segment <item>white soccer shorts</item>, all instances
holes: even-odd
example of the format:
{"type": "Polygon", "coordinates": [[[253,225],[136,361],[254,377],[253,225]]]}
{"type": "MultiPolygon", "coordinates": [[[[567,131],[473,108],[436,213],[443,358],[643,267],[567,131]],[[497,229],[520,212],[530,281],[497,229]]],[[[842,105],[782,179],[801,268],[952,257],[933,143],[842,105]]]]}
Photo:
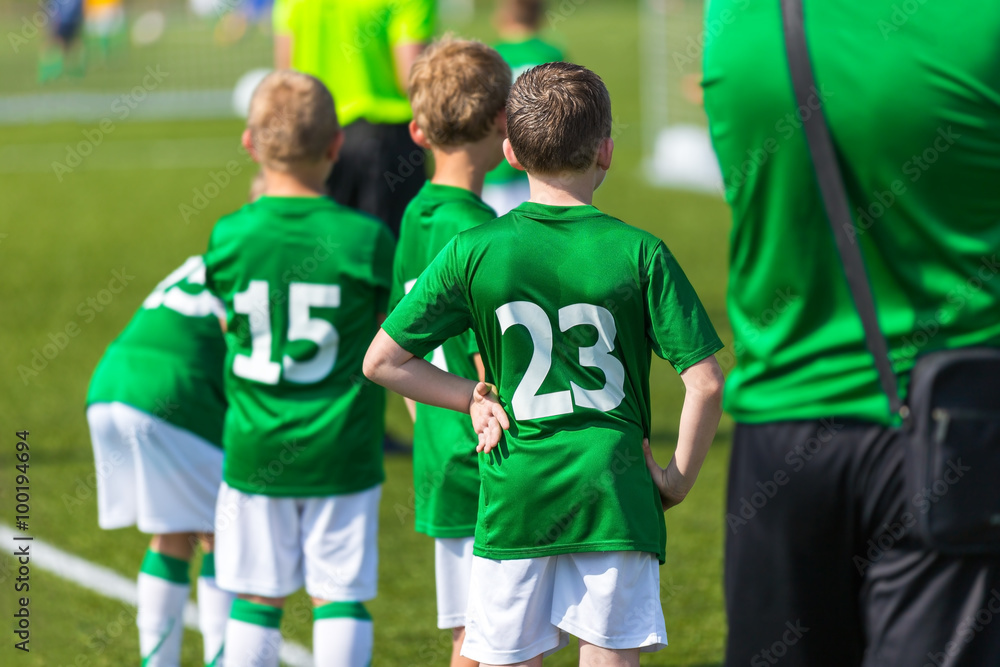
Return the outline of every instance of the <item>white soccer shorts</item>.
{"type": "Polygon", "coordinates": [[[216,536],[215,540],[216,582],[221,589],[237,593],[270,597],[286,597],[304,586],[309,596],[329,601],[366,601],[375,597],[377,588],[377,544],[378,508],[381,492],[381,485],[353,494],[300,498],[276,497],[244,493],[223,483],[220,489],[216,511],[216,536]]]}
{"type": "Polygon", "coordinates": [[[435,538],[435,564],[438,624],[438,629],[451,629],[465,626],[469,597],[469,590],[472,567],[474,538],[470,536],[458,538],[435,538]]]}
{"type": "Polygon", "coordinates": [[[461,655],[476,661],[500,665],[526,661],[538,655],[549,655],[567,645],[571,634],[600,647],[611,649],[639,648],[644,652],[658,651],[666,646],[667,638],[660,600],[658,561],[654,555],[643,551],[577,553],[528,559],[496,560],[474,557],[465,638],[461,655]]]}
{"type": "Polygon", "coordinates": [[[87,411],[96,465],[98,512],[98,522],[102,529],[117,529],[137,524],[139,530],[150,535],[183,532],[212,532],[217,494],[221,482],[223,451],[197,435],[123,403],[93,403],[87,411]]]}

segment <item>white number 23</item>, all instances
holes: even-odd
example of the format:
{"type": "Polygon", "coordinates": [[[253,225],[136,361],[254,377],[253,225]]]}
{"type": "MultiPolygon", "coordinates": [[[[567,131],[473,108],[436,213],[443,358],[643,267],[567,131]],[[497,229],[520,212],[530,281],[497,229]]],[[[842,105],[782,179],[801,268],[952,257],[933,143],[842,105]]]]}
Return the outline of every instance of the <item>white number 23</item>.
{"type": "Polygon", "coordinates": [[[510,399],[515,419],[528,420],[572,413],[575,405],[607,412],[616,408],[624,398],[624,368],[619,360],[611,355],[617,333],[615,322],[611,312],[600,306],[582,303],[571,305],[558,309],[559,330],[565,332],[576,326],[587,325],[595,327],[599,336],[593,346],[579,348],[579,362],[581,366],[600,369],[605,375],[605,386],[599,389],[585,389],[570,381],[570,389],[542,394],[538,393],[552,366],[553,334],[549,317],[539,305],[526,301],[515,301],[502,306],[495,311],[503,334],[513,325],[522,325],[527,329],[534,349],[527,370],[510,399]]]}

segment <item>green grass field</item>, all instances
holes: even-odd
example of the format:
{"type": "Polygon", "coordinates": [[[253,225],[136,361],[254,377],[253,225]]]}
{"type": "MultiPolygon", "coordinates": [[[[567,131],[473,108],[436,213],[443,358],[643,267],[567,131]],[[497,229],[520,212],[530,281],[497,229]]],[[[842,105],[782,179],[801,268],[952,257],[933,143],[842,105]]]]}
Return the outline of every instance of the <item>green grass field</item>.
{"type": "MultiPolygon", "coordinates": [[[[14,432],[31,430],[31,534],[131,578],[137,573],[147,538],[132,529],[104,533],[97,528],[92,456],[84,415],[84,397],[90,374],[107,344],[116,336],[154,285],[187,256],[202,252],[215,218],[243,204],[253,169],[238,148],[239,121],[119,122],[83,155],[78,145],[97,123],[0,127],[0,170],[3,178],[0,235],[3,372],[0,394],[4,451],[0,452],[0,523],[11,525],[14,519],[14,432]],[[213,185],[213,175],[237,159],[241,172],[220,188],[213,185]],[[65,162],[73,146],[82,158],[69,172],[56,174],[52,162],[65,162]],[[208,205],[185,221],[180,205],[194,206],[197,192],[205,196],[208,205]],[[114,271],[127,275],[127,285],[118,295],[106,291],[114,271]],[[42,351],[50,342],[59,349],[49,360],[42,351]]],[[[724,305],[728,210],[720,198],[649,188],[642,179],[637,38],[638,20],[634,9],[595,0],[580,4],[556,29],[578,60],[599,72],[609,85],[615,109],[616,151],[612,173],[595,200],[599,207],[666,240],[698,290],[726,343],[730,340],[724,305]]],[[[724,486],[731,426],[726,420],[690,500],[667,515],[669,539],[661,593],[671,644],[665,651],[642,658],[645,665],[720,665],[726,629],[721,594],[724,486]]],[[[379,597],[369,605],[377,627],[374,666],[447,665],[448,639],[435,627],[432,541],[412,531],[412,517],[400,517],[413,491],[409,458],[389,457],[381,517],[379,597]]],[[[1,665],[70,666],[139,664],[133,610],[36,569],[31,573],[31,653],[15,652],[9,629],[14,600],[12,560],[6,555],[0,561],[1,665]]],[[[654,449],[662,463],[670,456],[683,387],[667,363],[655,362],[653,371],[654,449]]],[[[310,615],[304,596],[294,598],[285,617],[285,636],[311,645],[310,615]]],[[[399,400],[390,404],[389,427],[399,437],[408,437],[408,426],[399,400]]],[[[185,665],[200,665],[200,637],[192,632],[185,637],[185,665]]],[[[572,646],[546,661],[546,665],[575,665],[576,651],[572,646]]],[[[467,32],[491,39],[485,20],[467,32]]]]}

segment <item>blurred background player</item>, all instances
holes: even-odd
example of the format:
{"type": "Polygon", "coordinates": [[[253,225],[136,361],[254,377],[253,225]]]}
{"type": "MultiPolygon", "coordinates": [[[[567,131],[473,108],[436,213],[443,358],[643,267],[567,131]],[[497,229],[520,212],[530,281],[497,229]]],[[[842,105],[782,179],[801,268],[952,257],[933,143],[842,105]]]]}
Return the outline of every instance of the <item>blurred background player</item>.
{"type": "MultiPolygon", "coordinates": [[[[545,8],[545,0],[499,0],[493,21],[501,39],[494,46],[512,69],[512,81],[523,72],[540,64],[565,60],[565,55],[560,48],[542,39],[539,35],[545,8]]],[[[505,159],[487,175],[482,198],[501,216],[530,198],[530,194],[526,172],[515,169],[505,159]]]]}
{"type": "Polygon", "coordinates": [[[43,46],[39,61],[38,78],[40,82],[44,83],[58,78],[65,72],[75,76],[82,76],[86,68],[85,55],[80,38],[84,12],[84,0],[52,0],[47,7],[50,13],[49,30],[49,38],[43,46]]]}
{"type": "Polygon", "coordinates": [[[424,152],[412,142],[407,125],[413,116],[407,97],[407,85],[413,62],[434,34],[435,0],[277,0],[274,11],[276,69],[292,68],[317,77],[327,85],[334,97],[345,137],[341,157],[327,181],[328,192],[337,202],[369,213],[384,221],[396,237],[404,209],[425,181],[424,152]]]}
{"type": "Polygon", "coordinates": [[[722,373],[713,356],[722,346],[697,295],[662,240],[593,208],[593,194],[609,170],[613,154],[611,101],[599,76],[580,66],[553,62],[525,72],[512,87],[507,107],[506,159],[529,172],[532,199],[498,220],[461,233],[444,248],[382,326],[364,360],[367,377],[416,400],[471,414],[484,450],[492,453],[480,460],[481,485],[463,656],[491,665],[541,666],[543,656],[567,645],[569,633],[580,638],[580,666],[638,666],[639,652],[663,649],[667,640],[659,594],[659,566],[665,559],[666,530],[662,511],[683,500],[694,483],[721,418],[722,373]],[[645,439],[650,434],[649,374],[651,352],[671,362],[686,387],[675,454],[665,471],[652,462],[645,439]],[[421,357],[470,326],[475,331],[488,378],[509,414],[509,431],[498,433],[508,419],[497,406],[486,421],[481,410],[486,384],[442,372],[421,357]]]}
{"type": "Polygon", "coordinates": [[[89,42],[94,45],[101,58],[106,60],[110,54],[114,40],[124,37],[125,25],[125,15],[123,5],[123,0],[84,0],[85,29],[89,42]]]}
{"type": "Polygon", "coordinates": [[[268,74],[254,93],[243,144],[265,173],[265,196],[216,223],[206,256],[207,286],[225,302],[227,322],[226,396],[230,404],[223,436],[226,456],[217,510],[217,568],[219,585],[238,593],[226,631],[227,666],[278,665],[284,599],[304,585],[314,604],[314,653],[317,666],[366,667],[372,657],[372,620],[363,603],[376,595],[378,506],[384,474],[380,444],[384,429],[385,392],[362,379],[361,366],[364,353],[387,309],[394,242],[385,224],[326,198],[324,185],[343,141],[331,95],[317,78],[286,70],[268,74]]]}
{"type": "MultiPolygon", "coordinates": [[[[495,50],[475,41],[444,40],[429,47],[414,64],[410,82],[410,98],[415,116],[409,127],[416,144],[433,152],[436,171],[405,210],[395,259],[393,289],[389,304],[394,307],[445,245],[458,233],[495,219],[495,212],[480,199],[486,172],[503,160],[502,147],[506,134],[505,107],[511,80],[510,68],[495,50]]],[[[479,489],[477,437],[467,416],[442,408],[420,404],[415,406],[413,456],[416,530],[435,538],[435,567],[439,629],[452,629],[452,667],[476,665],[460,655],[464,633],[479,489]]],[[[468,330],[434,350],[428,358],[436,366],[470,380],[483,380],[483,369],[474,334],[468,330]]]]}
{"type": "Polygon", "coordinates": [[[198,541],[204,550],[198,584],[199,622],[203,636],[205,665],[214,665],[221,654],[232,595],[219,589],[214,580],[213,531],[215,508],[222,472],[222,431],[226,405],[223,394],[222,373],[226,350],[220,327],[223,305],[205,289],[205,268],[201,257],[192,257],[157,286],[119,337],[110,344],[93,374],[87,398],[87,413],[97,469],[99,526],[107,530],[136,525],[141,532],[154,534],[138,575],[138,625],[142,663],[151,667],[176,667],[179,663],[184,624],[182,615],[190,593],[189,564],[198,541]]]}

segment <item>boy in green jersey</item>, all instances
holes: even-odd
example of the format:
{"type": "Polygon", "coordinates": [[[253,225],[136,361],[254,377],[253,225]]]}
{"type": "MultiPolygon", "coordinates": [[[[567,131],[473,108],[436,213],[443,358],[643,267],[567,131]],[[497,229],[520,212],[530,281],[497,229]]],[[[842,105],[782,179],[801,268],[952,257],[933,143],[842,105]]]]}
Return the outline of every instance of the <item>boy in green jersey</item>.
{"type": "Polygon", "coordinates": [[[343,142],[330,92],[313,76],[282,70],[268,76],[254,93],[243,144],[264,171],[264,197],[217,222],[206,253],[207,285],[224,301],[227,319],[225,385],[229,406],[223,436],[226,452],[216,514],[217,574],[221,587],[238,593],[226,631],[227,665],[277,665],[284,598],[304,586],[314,602],[314,652],[318,665],[365,667],[372,656],[372,622],[363,602],[376,596],[377,512],[383,473],[380,444],[383,433],[384,392],[361,377],[362,357],[387,307],[394,241],[380,221],[342,206],[323,196],[324,182],[343,142]]]}
{"type": "Polygon", "coordinates": [[[87,397],[87,412],[97,472],[98,519],[101,529],[116,529],[137,524],[140,531],[153,535],[138,576],[137,616],[142,664],[150,667],[173,666],[179,664],[184,624],[182,615],[190,593],[189,567],[194,545],[200,541],[205,551],[198,580],[199,622],[204,641],[204,664],[218,664],[233,596],[216,586],[212,542],[215,506],[222,475],[222,427],[226,408],[221,377],[226,348],[218,320],[225,314],[221,303],[205,289],[205,269],[202,257],[191,257],[156,287],[122,333],[107,348],[92,377],[87,397]]]}
{"type": "MultiPolygon", "coordinates": [[[[561,49],[539,37],[545,3],[541,0],[503,0],[498,3],[494,19],[501,40],[493,46],[511,67],[513,80],[525,71],[541,64],[565,60],[565,56],[561,49]]],[[[528,199],[530,195],[527,178],[524,172],[513,167],[505,160],[501,160],[500,164],[486,175],[486,184],[483,190],[483,199],[502,216],[528,199]]]]}
{"type": "MultiPolygon", "coordinates": [[[[409,127],[415,143],[433,152],[435,168],[432,180],[424,185],[404,213],[395,260],[391,305],[396,305],[438,253],[458,233],[495,219],[495,212],[480,199],[486,172],[502,161],[502,145],[506,134],[505,107],[511,79],[510,68],[495,50],[475,41],[444,40],[431,46],[414,64],[409,89],[415,117],[409,127]]],[[[452,630],[453,642],[452,666],[474,664],[461,657],[479,490],[479,472],[476,451],[477,436],[468,418],[451,410],[420,404],[415,407],[413,454],[416,530],[435,538],[438,628],[452,630]]],[[[482,379],[482,364],[473,334],[467,331],[436,348],[427,358],[438,367],[471,380],[482,379]]]]}
{"type": "Polygon", "coordinates": [[[662,511],[683,500],[693,484],[721,417],[722,374],[712,355],[722,346],[695,292],[663,242],[592,207],[593,192],[603,179],[612,159],[610,99],[601,79],[584,67],[553,62],[525,72],[512,87],[507,106],[506,158],[528,172],[533,197],[504,217],[459,234],[441,252],[383,325],[365,359],[366,376],[420,402],[470,413],[481,444],[481,481],[464,655],[487,665],[540,665],[543,655],[566,645],[568,632],[581,638],[581,665],[638,665],[639,650],[657,650],[667,643],[657,584],[667,538],[662,511]],[[655,464],[645,442],[651,430],[648,378],[652,351],[671,362],[687,388],[675,455],[665,470],[655,464]],[[422,359],[426,353],[471,326],[490,381],[496,388],[444,372],[422,359]]]}

